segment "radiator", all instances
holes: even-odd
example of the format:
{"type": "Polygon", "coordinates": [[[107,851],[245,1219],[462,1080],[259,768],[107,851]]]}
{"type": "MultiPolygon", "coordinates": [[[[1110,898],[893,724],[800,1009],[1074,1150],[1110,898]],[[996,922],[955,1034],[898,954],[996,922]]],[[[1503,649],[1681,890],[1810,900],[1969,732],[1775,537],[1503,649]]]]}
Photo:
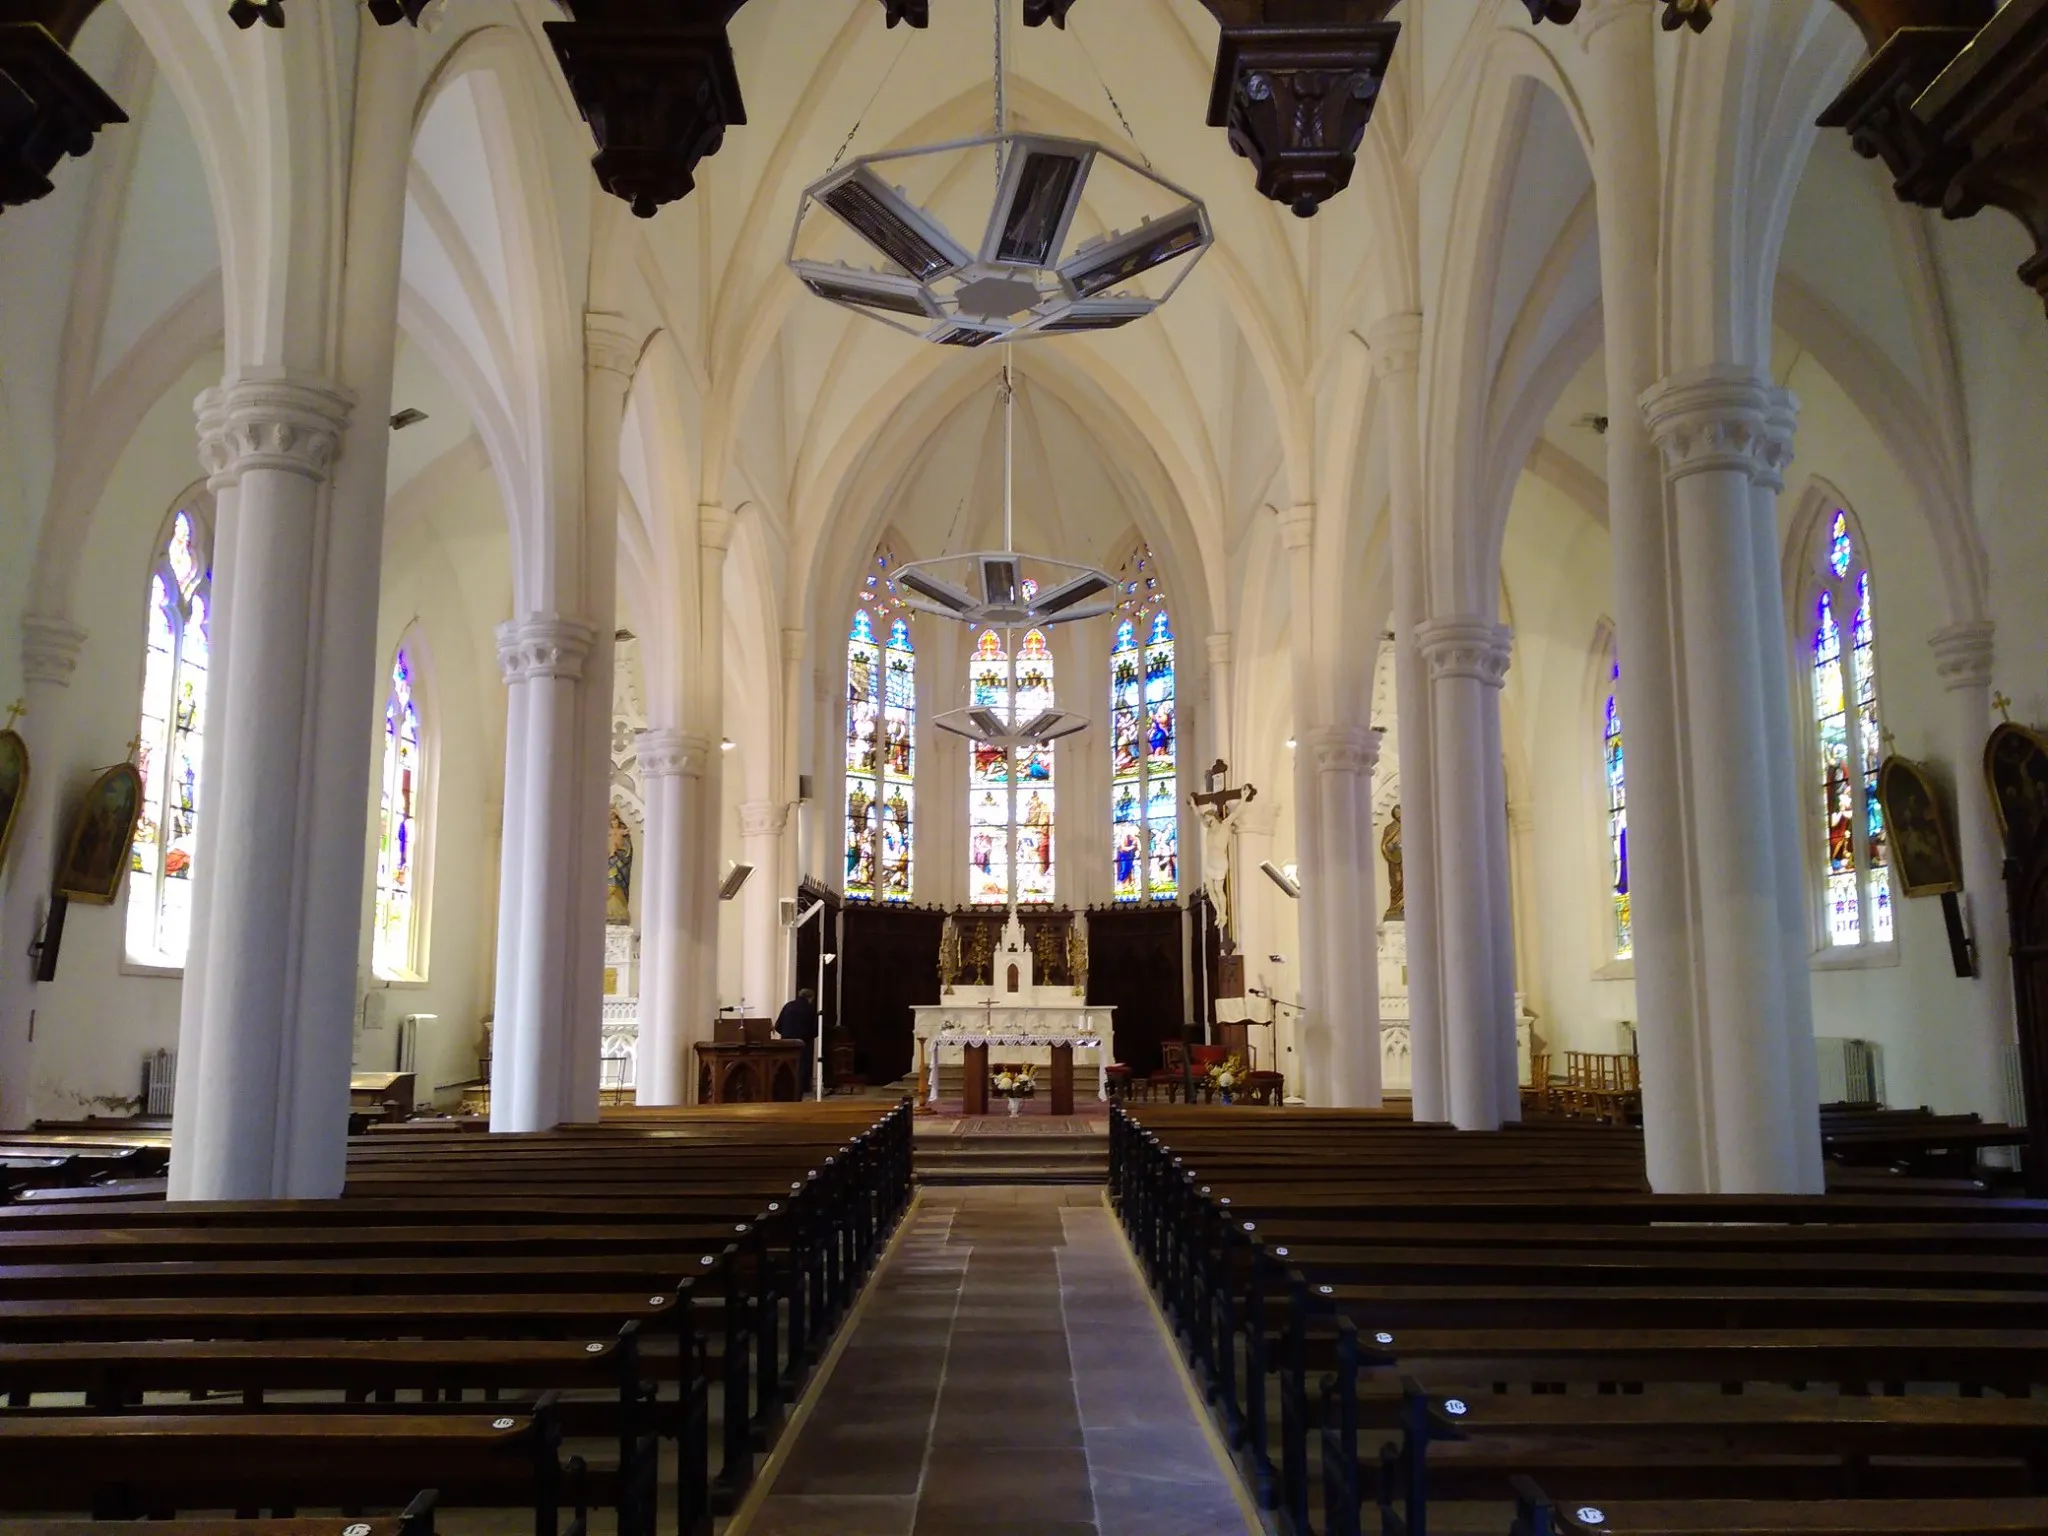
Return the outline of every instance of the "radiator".
{"type": "Polygon", "coordinates": [[[144,1058],[144,1112],[151,1116],[168,1116],[173,1113],[177,1052],[167,1049],[160,1049],[144,1058]]]}
{"type": "Polygon", "coordinates": [[[429,1013],[411,1013],[403,1016],[400,1022],[394,1071],[403,1072],[416,1072],[416,1054],[419,1035],[422,1029],[431,1030],[438,1019],[438,1015],[429,1013]]]}
{"type": "Polygon", "coordinates": [[[1885,1102],[1881,1047],[1874,1042],[1837,1037],[1816,1037],[1815,1044],[1817,1056],[1818,1096],[1821,1103],[1881,1104],[1885,1102]]]}

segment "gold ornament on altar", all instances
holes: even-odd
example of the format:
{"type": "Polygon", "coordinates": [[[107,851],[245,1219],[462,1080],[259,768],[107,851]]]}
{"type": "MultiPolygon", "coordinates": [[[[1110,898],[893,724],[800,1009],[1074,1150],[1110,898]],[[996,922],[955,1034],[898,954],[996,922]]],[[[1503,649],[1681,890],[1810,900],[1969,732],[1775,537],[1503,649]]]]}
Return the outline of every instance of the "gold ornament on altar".
{"type": "Polygon", "coordinates": [[[938,967],[939,979],[943,992],[951,992],[960,977],[962,960],[960,928],[949,914],[944,921],[939,948],[938,967]]]}
{"type": "Polygon", "coordinates": [[[1077,922],[1070,922],[1066,941],[1069,978],[1074,993],[1078,996],[1085,996],[1088,970],[1088,955],[1087,942],[1077,922]]]}

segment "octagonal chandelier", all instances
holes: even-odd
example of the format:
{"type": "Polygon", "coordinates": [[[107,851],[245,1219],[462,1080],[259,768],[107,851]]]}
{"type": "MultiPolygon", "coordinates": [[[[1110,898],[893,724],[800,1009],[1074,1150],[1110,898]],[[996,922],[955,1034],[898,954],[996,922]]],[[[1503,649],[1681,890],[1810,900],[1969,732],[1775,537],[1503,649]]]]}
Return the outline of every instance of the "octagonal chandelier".
{"type": "Polygon", "coordinates": [[[896,568],[891,582],[908,607],[971,627],[1003,630],[1009,671],[1005,710],[971,697],[969,705],[936,715],[934,724],[950,733],[1000,748],[1011,761],[1010,786],[1014,793],[1016,754],[1088,728],[1088,716],[1050,707],[1025,720],[1014,711],[1018,694],[1016,630],[1041,629],[1103,615],[1113,606],[1104,596],[1118,591],[1115,578],[1098,567],[1016,551],[1014,547],[1014,388],[1006,346],[1000,392],[1004,418],[1003,547],[906,563],[896,568]]]}
{"type": "Polygon", "coordinates": [[[810,293],[936,344],[975,347],[995,341],[1108,330],[1145,316],[1170,297],[1214,240],[1203,201],[1136,161],[1097,142],[1009,131],[1005,102],[1006,0],[996,0],[995,132],[990,135],[862,156],[828,171],[802,193],[785,260],[810,293]],[[1112,208],[1130,225],[1078,235],[1084,193],[1091,209],[1112,208]],[[837,221],[806,220],[815,203],[837,221]],[[985,177],[973,165],[987,154],[994,174],[985,177]],[[954,218],[952,226],[931,205],[943,205],[954,218]]]}

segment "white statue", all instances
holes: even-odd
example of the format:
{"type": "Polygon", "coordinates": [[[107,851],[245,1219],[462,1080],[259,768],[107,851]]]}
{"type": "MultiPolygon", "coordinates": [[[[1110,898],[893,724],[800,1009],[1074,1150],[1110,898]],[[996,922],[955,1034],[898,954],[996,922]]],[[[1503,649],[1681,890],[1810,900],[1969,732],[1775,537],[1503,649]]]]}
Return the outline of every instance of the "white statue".
{"type": "Polygon", "coordinates": [[[1236,823],[1243,809],[1258,793],[1250,784],[1236,789],[1218,787],[1218,781],[1227,777],[1227,765],[1219,758],[1206,773],[1207,791],[1188,796],[1201,818],[1203,886],[1215,912],[1223,953],[1235,951],[1232,871],[1234,866],[1236,823]]]}

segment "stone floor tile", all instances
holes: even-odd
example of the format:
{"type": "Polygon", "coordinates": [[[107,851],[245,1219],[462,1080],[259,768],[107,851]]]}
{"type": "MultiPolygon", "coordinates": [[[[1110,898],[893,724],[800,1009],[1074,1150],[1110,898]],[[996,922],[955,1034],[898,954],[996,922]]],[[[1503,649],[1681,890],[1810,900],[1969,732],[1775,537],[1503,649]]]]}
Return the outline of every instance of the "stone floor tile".
{"type": "Polygon", "coordinates": [[[1016,1450],[934,1445],[927,1463],[919,1504],[919,1519],[1010,1518],[1026,1515],[1038,1521],[1092,1522],[1095,1513],[1086,1457],[1080,1448],[1016,1450]]]}
{"type": "Polygon", "coordinates": [[[916,1496],[801,1496],[775,1495],[764,1500],[748,1528],[749,1536],[910,1536],[916,1513],[916,1496]]]}

